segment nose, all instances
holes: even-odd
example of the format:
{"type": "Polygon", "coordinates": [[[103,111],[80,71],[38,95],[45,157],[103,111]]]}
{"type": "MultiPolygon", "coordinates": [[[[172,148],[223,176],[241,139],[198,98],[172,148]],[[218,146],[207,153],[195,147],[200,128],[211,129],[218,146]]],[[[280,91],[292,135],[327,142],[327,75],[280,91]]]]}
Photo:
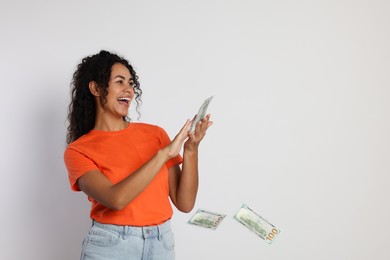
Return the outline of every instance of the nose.
{"type": "Polygon", "coordinates": [[[125,93],[129,93],[131,97],[132,99],[134,95],[134,86],[130,84],[127,84],[124,90],[125,93]]]}
{"type": "Polygon", "coordinates": [[[125,91],[129,91],[134,92],[134,85],[130,84],[126,84],[125,91]]]}

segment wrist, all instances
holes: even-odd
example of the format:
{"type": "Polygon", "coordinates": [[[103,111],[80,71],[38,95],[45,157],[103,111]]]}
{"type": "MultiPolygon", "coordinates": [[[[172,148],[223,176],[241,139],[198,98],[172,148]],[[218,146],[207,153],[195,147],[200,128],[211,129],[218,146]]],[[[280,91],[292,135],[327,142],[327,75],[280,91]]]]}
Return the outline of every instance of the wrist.
{"type": "Polygon", "coordinates": [[[188,145],[186,146],[184,146],[184,152],[188,154],[198,154],[198,146],[188,145]]]}
{"type": "Polygon", "coordinates": [[[169,159],[175,157],[173,156],[169,153],[169,151],[166,147],[161,149],[157,152],[157,156],[163,159],[165,162],[169,160],[169,159]]]}

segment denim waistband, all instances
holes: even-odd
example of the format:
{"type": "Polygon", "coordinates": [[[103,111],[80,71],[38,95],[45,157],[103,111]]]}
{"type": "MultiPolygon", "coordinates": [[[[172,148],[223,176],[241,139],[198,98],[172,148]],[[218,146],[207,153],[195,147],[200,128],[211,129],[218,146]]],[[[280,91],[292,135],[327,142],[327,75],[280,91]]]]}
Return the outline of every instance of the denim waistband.
{"type": "Polygon", "coordinates": [[[157,237],[159,238],[164,234],[170,231],[171,227],[170,220],[169,220],[162,224],[153,226],[146,226],[142,227],[132,226],[120,225],[108,224],[104,224],[93,220],[93,226],[94,226],[117,233],[123,236],[123,237],[128,236],[135,236],[145,238],[153,238],[157,237]]]}

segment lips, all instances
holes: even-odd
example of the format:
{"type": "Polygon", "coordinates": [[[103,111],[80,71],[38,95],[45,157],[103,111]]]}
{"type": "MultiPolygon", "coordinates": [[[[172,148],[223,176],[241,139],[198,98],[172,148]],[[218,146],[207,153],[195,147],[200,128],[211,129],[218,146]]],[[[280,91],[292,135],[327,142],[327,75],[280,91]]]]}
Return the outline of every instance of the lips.
{"type": "Polygon", "coordinates": [[[132,98],[125,97],[122,97],[118,98],[118,100],[119,102],[124,103],[128,105],[130,103],[131,99],[132,98]]]}

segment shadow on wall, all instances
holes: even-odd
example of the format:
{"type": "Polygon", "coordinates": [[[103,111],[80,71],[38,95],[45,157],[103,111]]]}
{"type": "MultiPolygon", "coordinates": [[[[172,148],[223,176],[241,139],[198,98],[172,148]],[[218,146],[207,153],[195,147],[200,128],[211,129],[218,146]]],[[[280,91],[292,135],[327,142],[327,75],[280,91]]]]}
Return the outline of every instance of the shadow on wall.
{"type": "Polygon", "coordinates": [[[30,147],[32,147],[30,162],[31,179],[25,191],[27,210],[32,225],[28,233],[32,234],[33,252],[29,252],[23,259],[55,259],[60,260],[79,259],[82,241],[85,234],[90,225],[89,213],[90,205],[84,193],[80,192],[76,193],[71,190],[68,179],[67,171],[63,161],[63,153],[66,146],[65,139],[66,130],[65,123],[65,116],[66,106],[53,102],[56,98],[53,98],[42,101],[39,108],[32,113],[32,121],[35,124],[30,125],[31,136],[33,136],[30,147]]]}

